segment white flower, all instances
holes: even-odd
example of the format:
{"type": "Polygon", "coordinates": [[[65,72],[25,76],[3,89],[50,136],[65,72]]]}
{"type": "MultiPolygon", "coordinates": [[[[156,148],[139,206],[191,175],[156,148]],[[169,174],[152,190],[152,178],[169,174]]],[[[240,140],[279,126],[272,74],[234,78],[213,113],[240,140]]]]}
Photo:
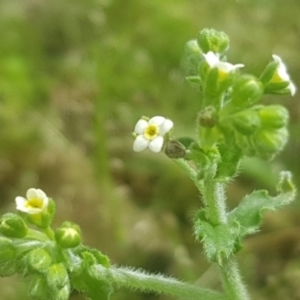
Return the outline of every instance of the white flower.
{"type": "Polygon", "coordinates": [[[153,152],[160,152],[162,148],[164,141],[164,135],[170,131],[173,127],[173,123],[172,121],[161,116],[155,116],[148,121],[142,118],[137,123],[134,130],[134,133],[136,137],[133,145],[133,149],[136,153],[142,151],[148,147],[153,152]]]}
{"type": "Polygon", "coordinates": [[[211,68],[218,68],[219,72],[224,73],[222,74],[227,74],[239,68],[240,68],[245,66],[242,64],[238,64],[234,65],[227,62],[220,61],[219,56],[213,52],[211,51],[207,52],[209,53],[203,54],[203,55],[207,63],[210,67],[211,68]]]}
{"type": "Polygon", "coordinates": [[[276,55],[272,55],[272,56],[274,60],[278,65],[276,70],[271,80],[271,83],[289,82],[289,84],[286,89],[289,91],[292,96],[294,95],[296,91],[296,87],[295,86],[290,79],[290,77],[287,71],[287,69],[285,65],[282,61],[280,57],[276,55]]]}
{"type": "Polygon", "coordinates": [[[15,201],[16,203],[16,209],[25,212],[29,214],[36,214],[40,213],[46,209],[49,203],[49,200],[47,196],[42,190],[38,189],[31,188],[29,189],[28,189],[26,194],[26,198],[20,196],[16,197],[15,201]]]}

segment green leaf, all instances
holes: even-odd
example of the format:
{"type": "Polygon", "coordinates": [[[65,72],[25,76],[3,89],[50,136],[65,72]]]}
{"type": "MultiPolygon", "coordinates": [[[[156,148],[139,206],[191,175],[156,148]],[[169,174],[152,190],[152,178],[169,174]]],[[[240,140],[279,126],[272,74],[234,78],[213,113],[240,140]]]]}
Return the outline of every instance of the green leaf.
{"type": "Polygon", "coordinates": [[[197,239],[203,241],[204,250],[208,259],[213,262],[217,262],[220,266],[231,254],[237,252],[240,248],[238,244],[239,224],[233,222],[229,224],[225,224],[213,225],[206,219],[205,214],[205,210],[202,210],[198,215],[197,219],[195,223],[195,234],[197,239]]]}
{"type": "Polygon", "coordinates": [[[241,151],[233,142],[231,146],[227,145],[220,145],[219,148],[219,152],[221,156],[220,162],[218,166],[216,177],[218,179],[227,181],[231,179],[237,173],[241,157],[242,156],[241,151]]]}
{"type": "Polygon", "coordinates": [[[240,227],[239,233],[240,237],[249,234],[253,233],[257,231],[262,220],[264,210],[275,210],[289,203],[294,200],[296,193],[295,188],[291,180],[291,174],[288,172],[282,172],[281,174],[279,183],[277,189],[279,193],[278,195],[273,197],[269,195],[267,191],[263,190],[254,192],[244,198],[237,208],[232,211],[229,215],[229,223],[238,223],[240,227]]]}

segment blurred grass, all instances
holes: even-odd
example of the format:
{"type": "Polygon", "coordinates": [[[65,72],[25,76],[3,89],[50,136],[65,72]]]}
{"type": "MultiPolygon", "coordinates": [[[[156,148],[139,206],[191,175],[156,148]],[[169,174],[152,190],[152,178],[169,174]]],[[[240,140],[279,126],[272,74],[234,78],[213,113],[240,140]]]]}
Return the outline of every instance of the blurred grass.
{"type": "MultiPolygon", "coordinates": [[[[283,57],[296,84],[300,87],[299,34],[300,30],[299,1],[261,0],[243,1],[129,0],[125,2],[114,0],[51,0],[1,0],[0,5],[0,191],[1,211],[5,212],[14,208],[13,197],[24,194],[28,187],[40,187],[57,201],[58,211],[55,223],[68,219],[79,223],[83,230],[86,243],[99,248],[109,255],[114,263],[142,267],[154,272],[162,272],[191,281],[199,280],[209,286],[220,287],[215,272],[203,258],[201,247],[194,242],[192,235],[192,217],[199,204],[199,196],[191,183],[178,168],[164,157],[146,153],[132,154],[132,140],[130,134],[137,119],[142,115],[164,115],[174,120],[177,136],[193,134],[195,113],[198,109],[199,95],[185,82],[181,62],[185,41],[195,38],[200,28],[211,27],[224,31],[231,37],[231,51],[227,54],[233,63],[245,63],[245,71],[259,75],[274,52],[283,57]]],[[[299,204],[297,200],[290,208],[276,214],[268,214],[261,232],[246,241],[245,249],[239,256],[243,272],[255,299],[300,299],[299,281],[300,277],[299,242],[299,204]]],[[[269,164],[261,161],[245,160],[241,176],[228,187],[229,207],[234,207],[245,193],[258,188],[273,189],[279,169],[289,169],[293,172],[296,183],[300,186],[299,94],[294,97],[268,97],[265,101],[286,104],[291,114],[289,144],[281,155],[269,164]]],[[[19,278],[0,279],[0,298],[9,300],[24,299],[24,285],[19,278]]],[[[141,295],[121,290],[112,299],[168,299],[152,295],[141,295]]],[[[80,295],[73,295],[73,299],[82,299],[80,295]]]]}

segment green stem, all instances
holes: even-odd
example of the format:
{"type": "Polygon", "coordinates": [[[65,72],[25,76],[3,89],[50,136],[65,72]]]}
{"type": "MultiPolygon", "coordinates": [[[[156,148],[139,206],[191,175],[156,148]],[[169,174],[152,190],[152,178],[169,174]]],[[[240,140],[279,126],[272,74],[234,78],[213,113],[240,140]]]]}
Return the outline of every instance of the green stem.
{"type": "Polygon", "coordinates": [[[116,285],[120,288],[125,287],[146,292],[155,292],[159,294],[165,294],[190,300],[223,300],[228,299],[223,295],[214,291],[181,282],[172,278],[164,277],[160,275],[154,275],[148,274],[143,271],[135,270],[124,268],[110,267],[112,268],[106,268],[101,265],[94,265],[90,270],[94,277],[101,280],[103,278],[116,285]]]}
{"type": "Polygon", "coordinates": [[[223,279],[223,284],[229,299],[232,300],[249,300],[250,298],[247,290],[244,283],[243,282],[240,273],[237,262],[233,259],[228,259],[228,260],[224,262],[220,269],[223,279]]]}
{"type": "MultiPolygon", "coordinates": [[[[216,225],[223,224],[227,224],[227,219],[225,190],[225,186],[223,182],[218,181],[211,178],[204,181],[204,183],[197,180],[197,173],[187,162],[182,159],[178,159],[176,162],[188,175],[193,181],[203,196],[207,214],[211,222],[216,225]]],[[[229,259],[225,261],[219,266],[223,279],[223,283],[226,293],[228,300],[246,300],[250,299],[246,288],[243,282],[236,262],[233,258],[229,258],[229,259]]]]}
{"type": "MultiPolygon", "coordinates": [[[[216,180],[211,179],[204,183],[204,194],[205,202],[207,206],[207,213],[210,219],[213,224],[227,224],[227,217],[225,201],[226,200],[225,193],[225,187],[223,182],[216,181],[216,180]]],[[[221,266],[219,264],[220,271],[222,275],[223,281],[223,285],[225,289],[228,299],[233,300],[248,300],[250,299],[246,288],[244,284],[237,264],[234,258],[228,258],[228,260],[223,261],[221,266]]]]}
{"type": "Polygon", "coordinates": [[[197,173],[196,170],[191,167],[186,160],[182,159],[177,159],[175,160],[174,160],[187,174],[189,177],[194,183],[200,192],[201,194],[203,191],[204,187],[202,181],[199,181],[197,177],[197,173]]]}
{"type": "Polygon", "coordinates": [[[210,180],[206,182],[205,181],[203,194],[205,203],[207,206],[207,211],[209,218],[213,224],[217,225],[218,224],[223,223],[223,224],[227,223],[227,216],[226,212],[225,199],[224,184],[213,180],[210,180]]]}
{"type": "Polygon", "coordinates": [[[51,241],[55,240],[55,236],[53,230],[52,231],[51,227],[48,227],[43,230],[44,232],[50,240],[53,240],[51,241]]]}

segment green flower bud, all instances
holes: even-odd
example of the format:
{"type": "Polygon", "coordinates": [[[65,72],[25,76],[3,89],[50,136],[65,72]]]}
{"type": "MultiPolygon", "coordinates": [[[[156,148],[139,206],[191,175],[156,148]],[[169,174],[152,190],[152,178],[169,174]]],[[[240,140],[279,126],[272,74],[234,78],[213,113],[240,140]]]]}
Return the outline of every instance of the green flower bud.
{"type": "Polygon", "coordinates": [[[30,270],[37,273],[44,273],[48,271],[49,267],[52,263],[52,259],[49,253],[45,249],[41,248],[37,248],[32,250],[27,254],[26,258],[26,262],[28,266],[29,270],[30,270]]]}
{"type": "Polygon", "coordinates": [[[276,129],[284,127],[288,124],[289,114],[286,108],[280,105],[269,105],[271,106],[266,106],[260,109],[259,111],[259,115],[263,127],[271,129],[276,129]]]}
{"type": "Polygon", "coordinates": [[[2,237],[0,237],[0,264],[5,262],[10,261],[16,258],[17,256],[17,251],[12,242],[12,241],[6,238],[2,237]]]}
{"type": "Polygon", "coordinates": [[[231,94],[233,104],[240,107],[247,107],[253,104],[259,100],[262,96],[264,91],[263,86],[260,81],[257,80],[254,76],[248,75],[241,75],[235,82],[232,87],[232,96],[231,94]]]}
{"type": "Polygon", "coordinates": [[[20,215],[19,215],[12,213],[8,213],[4,215],[3,215],[0,220],[0,233],[7,237],[22,238],[26,236],[27,234],[28,228],[25,222],[20,215]]]}
{"type": "Polygon", "coordinates": [[[199,34],[197,40],[199,46],[204,53],[211,51],[215,53],[222,53],[226,51],[229,47],[229,38],[224,32],[215,30],[213,29],[203,29],[199,34]]]}
{"type": "Polygon", "coordinates": [[[49,287],[54,290],[59,290],[66,286],[69,286],[69,278],[67,270],[63,264],[61,263],[55,263],[57,264],[52,264],[48,269],[48,271],[46,275],[46,279],[49,287]]]}
{"type": "Polygon", "coordinates": [[[287,142],[288,138],[288,133],[287,129],[284,127],[277,130],[262,130],[258,132],[255,136],[253,140],[258,150],[259,154],[263,157],[271,157],[281,151],[284,147],[287,142]]]}
{"type": "Polygon", "coordinates": [[[180,158],[184,158],[186,154],[186,150],[183,144],[176,140],[172,140],[168,142],[167,142],[165,150],[166,155],[171,158],[174,159],[180,158]]]}
{"type": "Polygon", "coordinates": [[[252,134],[260,127],[261,123],[257,111],[249,109],[248,109],[237,113],[232,116],[233,118],[233,123],[235,128],[241,133],[245,135],[249,135],[252,134]]]}
{"type": "Polygon", "coordinates": [[[46,280],[43,276],[39,275],[39,276],[34,277],[31,281],[29,285],[29,292],[30,296],[34,299],[51,299],[49,293],[49,291],[46,280]]]}
{"type": "Polygon", "coordinates": [[[78,225],[71,222],[65,221],[60,227],[55,230],[55,238],[57,242],[61,247],[66,248],[72,248],[78,246],[81,242],[81,231],[79,226],[78,225]]]}
{"type": "Polygon", "coordinates": [[[59,300],[69,300],[70,298],[70,291],[71,293],[70,287],[69,285],[65,285],[64,287],[59,290],[55,291],[54,298],[54,299],[59,300]]]}

